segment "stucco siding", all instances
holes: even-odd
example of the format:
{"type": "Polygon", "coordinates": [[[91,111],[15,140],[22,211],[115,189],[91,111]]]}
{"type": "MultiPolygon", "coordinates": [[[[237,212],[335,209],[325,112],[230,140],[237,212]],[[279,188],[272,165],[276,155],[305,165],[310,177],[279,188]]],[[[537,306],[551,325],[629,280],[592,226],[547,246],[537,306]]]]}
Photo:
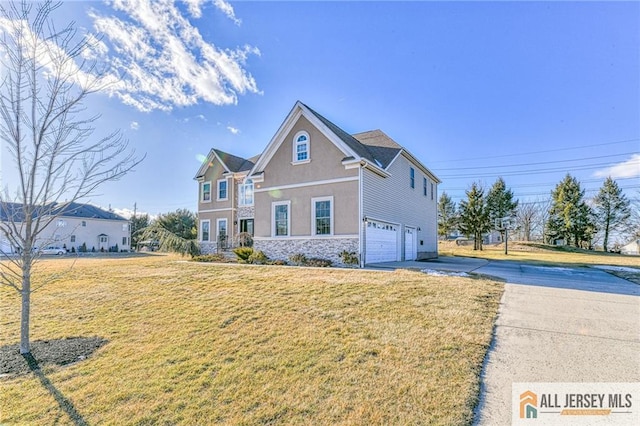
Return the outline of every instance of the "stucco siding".
{"type": "Polygon", "coordinates": [[[357,169],[346,170],[341,163],[346,155],[341,151],[304,117],[300,118],[286,135],[265,169],[264,182],[259,185],[263,188],[311,182],[344,177],[357,176],[357,169]],[[305,163],[293,164],[294,137],[301,131],[307,132],[309,136],[309,161],[305,163]]]}
{"type": "Polygon", "coordinates": [[[336,236],[347,235],[357,235],[359,222],[358,217],[358,182],[356,178],[342,182],[299,187],[295,188],[257,191],[255,195],[255,237],[272,237],[272,202],[290,201],[290,236],[312,236],[312,198],[332,197],[333,205],[333,225],[332,234],[336,236]]]}
{"type": "Polygon", "coordinates": [[[365,168],[363,172],[363,213],[365,217],[376,220],[380,220],[402,225],[402,236],[406,227],[421,228],[417,233],[417,250],[419,259],[437,256],[437,184],[423,173],[404,156],[400,155],[388,168],[389,177],[382,177],[365,168]],[[414,168],[414,189],[410,185],[410,167],[414,168]],[[423,178],[427,178],[427,196],[423,192],[423,178]]]}

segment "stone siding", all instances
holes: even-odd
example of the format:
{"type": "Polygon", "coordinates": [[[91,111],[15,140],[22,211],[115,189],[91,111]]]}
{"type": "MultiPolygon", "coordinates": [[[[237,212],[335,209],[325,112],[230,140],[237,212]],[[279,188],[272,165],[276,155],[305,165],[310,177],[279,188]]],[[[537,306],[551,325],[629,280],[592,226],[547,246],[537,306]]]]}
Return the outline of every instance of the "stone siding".
{"type": "Polygon", "coordinates": [[[253,219],[255,214],[255,209],[252,205],[248,207],[244,206],[242,207],[238,207],[237,210],[237,218],[240,219],[253,219]]]}
{"type": "Polygon", "coordinates": [[[200,245],[200,249],[202,254],[213,254],[217,253],[217,244],[213,242],[200,242],[199,245],[200,245]]]}
{"type": "Polygon", "coordinates": [[[343,250],[358,253],[358,238],[310,238],[308,239],[259,239],[254,241],[254,249],[262,251],[271,259],[288,261],[290,256],[301,253],[308,258],[319,258],[331,260],[334,265],[343,265],[339,255],[343,250]]]}

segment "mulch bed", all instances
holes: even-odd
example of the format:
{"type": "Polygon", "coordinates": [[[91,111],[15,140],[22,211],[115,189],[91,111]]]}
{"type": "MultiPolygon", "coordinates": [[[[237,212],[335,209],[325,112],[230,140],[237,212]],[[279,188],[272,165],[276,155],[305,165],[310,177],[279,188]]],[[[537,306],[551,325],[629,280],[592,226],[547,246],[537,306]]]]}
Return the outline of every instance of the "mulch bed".
{"type": "Polygon", "coordinates": [[[89,357],[95,351],[109,341],[100,337],[70,337],[70,338],[40,341],[35,341],[31,342],[31,353],[32,357],[24,357],[19,352],[19,344],[8,345],[0,347],[0,376],[9,376],[26,374],[32,370],[46,366],[62,366],[81,361],[89,357]]]}

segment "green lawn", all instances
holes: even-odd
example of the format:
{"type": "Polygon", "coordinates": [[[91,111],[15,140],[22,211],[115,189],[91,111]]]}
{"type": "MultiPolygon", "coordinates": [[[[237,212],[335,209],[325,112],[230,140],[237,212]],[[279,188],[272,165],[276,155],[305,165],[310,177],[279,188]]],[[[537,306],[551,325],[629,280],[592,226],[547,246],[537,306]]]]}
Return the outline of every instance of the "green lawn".
{"type": "MultiPolygon", "coordinates": [[[[503,285],[489,280],[457,277],[434,277],[411,271],[385,272],[352,270],[190,263],[168,255],[123,259],[79,259],[70,273],[32,295],[32,340],[98,336],[109,341],[86,360],[63,367],[46,366],[40,379],[33,374],[0,378],[0,424],[17,424],[167,424],[319,425],[324,424],[382,425],[469,424],[479,389],[479,373],[490,339],[503,285]]],[[[0,289],[0,346],[18,343],[19,299],[13,290],[0,289]]],[[[50,273],[70,265],[70,258],[43,261],[50,273]]]]}

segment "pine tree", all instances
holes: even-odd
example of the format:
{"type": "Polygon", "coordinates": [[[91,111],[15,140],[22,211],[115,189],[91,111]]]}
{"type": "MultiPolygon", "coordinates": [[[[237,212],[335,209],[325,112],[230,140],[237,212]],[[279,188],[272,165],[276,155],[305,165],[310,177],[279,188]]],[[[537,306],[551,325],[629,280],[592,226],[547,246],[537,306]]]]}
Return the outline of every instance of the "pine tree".
{"type": "Polygon", "coordinates": [[[595,224],[593,218],[593,214],[590,208],[584,200],[584,190],[581,189],[580,184],[577,179],[568,174],[564,178],[552,192],[552,204],[549,213],[549,218],[547,224],[547,235],[549,239],[562,238],[568,242],[573,241],[574,246],[579,248],[582,242],[590,242],[595,232],[595,224]]]}
{"type": "Polygon", "coordinates": [[[630,202],[625,196],[615,181],[609,176],[604,182],[598,194],[594,200],[596,221],[600,230],[604,231],[603,246],[604,251],[608,251],[608,242],[611,232],[618,230],[622,230],[627,224],[627,222],[631,216],[630,202]]]}
{"type": "MultiPolygon", "coordinates": [[[[513,201],[514,195],[512,190],[506,188],[505,181],[500,177],[495,182],[487,195],[486,200],[490,221],[493,226],[502,218],[515,216],[518,204],[518,200],[513,201]]],[[[499,228],[501,235],[504,240],[504,229],[499,228]]]]}
{"type": "Polygon", "coordinates": [[[459,230],[468,237],[474,236],[474,250],[482,250],[482,239],[483,233],[488,232],[491,228],[491,224],[489,218],[489,212],[487,207],[483,188],[478,183],[474,182],[469,190],[466,191],[467,199],[460,202],[459,211],[459,230]]]}
{"type": "Polygon", "coordinates": [[[456,229],[457,222],[456,205],[445,191],[443,192],[438,203],[438,233],[441,237],[445,237],[450,234],[452,231],[456,229]]]}

